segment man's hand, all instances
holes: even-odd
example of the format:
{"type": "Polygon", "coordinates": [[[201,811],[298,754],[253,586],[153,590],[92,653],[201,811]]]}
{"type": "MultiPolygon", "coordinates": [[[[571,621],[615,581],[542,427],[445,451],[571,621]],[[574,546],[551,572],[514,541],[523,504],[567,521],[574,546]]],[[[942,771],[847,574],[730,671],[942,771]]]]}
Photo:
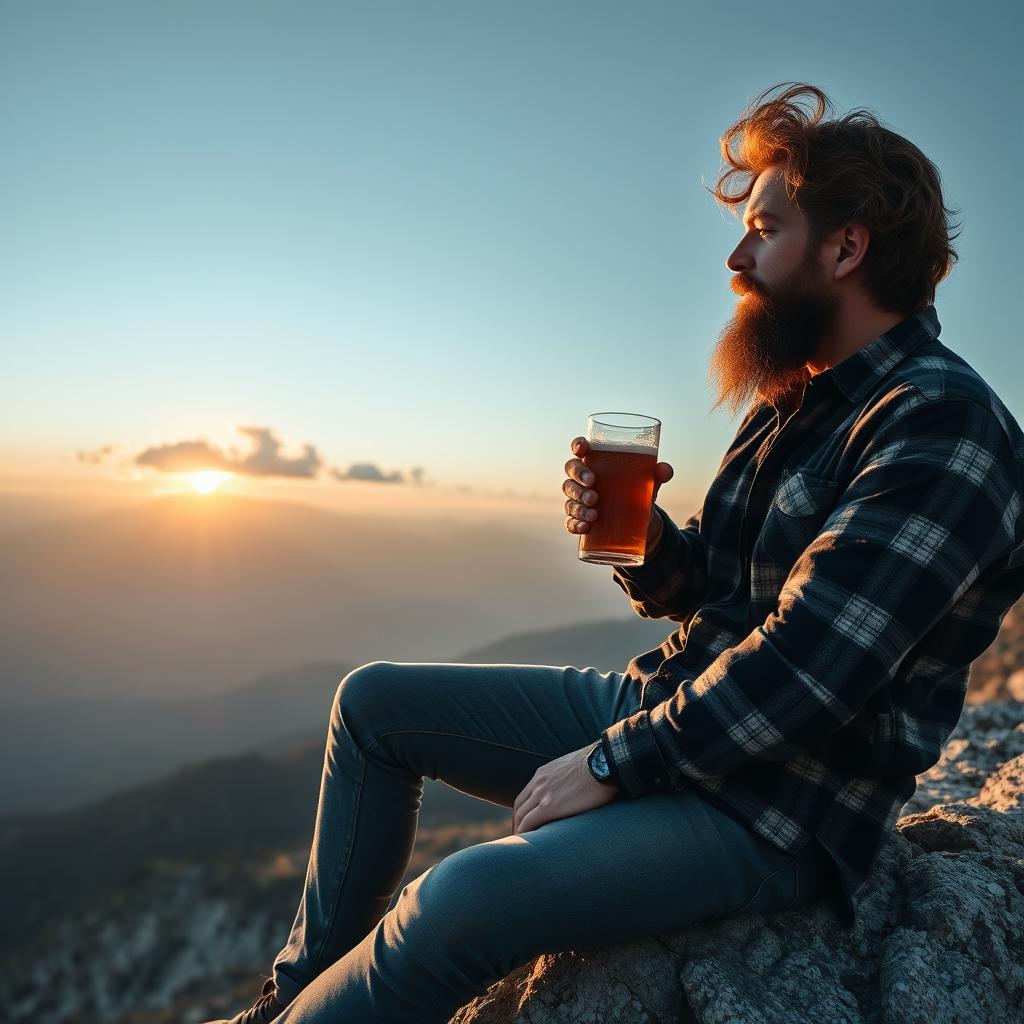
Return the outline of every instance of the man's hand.
{"type": "Polygon", "coordinates": [[[612,801],[619,795],[615,785],[598,782],[587,767],[587,756],[595,743],[591,743],[542,765],[515,799],[513,810],[513,834],[530,831],[547,822],[578,814],[612,801]]]}
{"type": "MultiPolygon", "coordinates": [[[[590,450],[590,445],[585,437],[576,437],[571,443],[571,449],[578,457],[566,461],[564,469],[567,478],[563,481],[562,491],[567,497],[564,507],[566,514],[565,527],[568,532],[578,534],[587,533],[599,515],[599,508],[594,507],[598,500],[598,492],[594,488],[594,476],[583,460],[590,450]]],[[[646,549],[651,552],[659,541],[663,528],[663,521],[654,506],[660,487],[674,477],[674,469],[669,463],[658,462],[654,470],[654,483],[646,549]]]]}

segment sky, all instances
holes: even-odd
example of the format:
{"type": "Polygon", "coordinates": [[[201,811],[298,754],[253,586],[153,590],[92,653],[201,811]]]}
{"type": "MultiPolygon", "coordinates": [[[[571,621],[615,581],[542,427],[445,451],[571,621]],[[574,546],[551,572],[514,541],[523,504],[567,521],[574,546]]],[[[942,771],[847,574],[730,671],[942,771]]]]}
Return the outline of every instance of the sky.
{"type": "Polygon", "coordinates": [[[178,467],[203,456],[251,469],[223,486],[319,502],[444,503],[474,495],[559,507],[569,445],[594,411],[637,411],[662,420],[660,457],[677,471],[658,501],[685,513],[697,508],[738,423],[724,406],[712,413],[707,358],[736,301],[725,260],[741,236],[740,224],[708,192],[721,170],[719,138],[757,94],[775,82],[806,81],[824,89],[840,114],[862,106],[917,144],[941,171],[946,204],[960,210],[959,262],[936,294],[942,339],[982,373],[1019,420],[1024,412],[1024,357],[1010,301],[1021,222],[1013,213],[1024,156],[1019,3],[800,3],[410,2],[48,2],[0,3],[0,492],[139,495],[181,485],[178,467]]]}

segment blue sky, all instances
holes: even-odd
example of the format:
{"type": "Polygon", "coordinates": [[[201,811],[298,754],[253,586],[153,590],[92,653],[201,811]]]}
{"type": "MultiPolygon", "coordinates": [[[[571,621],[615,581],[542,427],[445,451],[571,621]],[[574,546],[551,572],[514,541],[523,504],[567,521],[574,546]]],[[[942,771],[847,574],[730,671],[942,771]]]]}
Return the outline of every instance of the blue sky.
{"type": "Polygon", "coordinates": [[[0,6],[0,338],[0,467],[10,480],[27,468],[55,474],[71,469],[76,451],[114,445],[111,465],[149,447],[203,437],[213,445],[247,447],[239,425],[270,428],[292,455],[314,444],[328,467],[373,462],[386,473],[418,466],[440,486],[512,487],[561,501],[562,466],[590,411],[621,410],[653,414],[663,420],[661,457],[676,467],[676,495],[702,495],[737,425],[724,408],[709,415],[708,355],[735,302],[724,261],[740,237],[739,223],[707,193],[720,168],[718,139],[754,96],[777,81],[809,81],[826,91],[840,114],[865,106],[924,150],[941,171],[947,204],[961,209],[960,262],[936,295],[943,340],[983,373],[1019,420],[1024,412],[1023,354],[1010,304],[1012,260],[1020,251],[1019,170],[1024,162],[1021,5],[994,3],[604,3],[598,2],[204,3],[5,3],[0,6]]]}

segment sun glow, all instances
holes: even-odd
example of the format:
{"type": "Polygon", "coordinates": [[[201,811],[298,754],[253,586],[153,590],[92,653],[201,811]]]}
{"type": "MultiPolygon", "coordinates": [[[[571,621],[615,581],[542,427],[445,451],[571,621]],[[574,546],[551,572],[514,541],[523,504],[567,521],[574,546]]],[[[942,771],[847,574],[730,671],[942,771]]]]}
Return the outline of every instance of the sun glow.
{"type": "Polygon", "coordinates": [[[215,470],[207,470],[190,473],[189,478],[192,489],[199,494],[209,494],[216,490],[230,474],[215,470]]]}

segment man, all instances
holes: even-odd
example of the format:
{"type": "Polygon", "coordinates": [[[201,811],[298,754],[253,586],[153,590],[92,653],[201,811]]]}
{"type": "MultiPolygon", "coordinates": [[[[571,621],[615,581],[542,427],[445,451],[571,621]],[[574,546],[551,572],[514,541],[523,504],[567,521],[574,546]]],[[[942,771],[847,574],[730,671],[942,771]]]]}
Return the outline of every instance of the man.
{"type": "MultiPolygon", "coordinates": [[[[718,198],[745,207],[742,239],[727,260],[739,303],[711,359],[719,400],[739,408],[753,398],[700,509],[681,529],[654,504],[644,566],[610,570],[640,616],[671,618],[680,628],[618,673],[554,666],[369,663],[344,677],[333,702],[309,869],[297,917],[259,1000],[232,1022],[442,1022],[492,983],[542,952],[622,942],[702,921],[796,906],[824,892],[849,925],[877,854],[920,774],[934,763],[962,708],[970,663],[991,643],[1008,608],[1024,593],[1024,435],[993,391],[962,358],[939,342],[933,292],[953,261],[936,172],[915,146],[862,116],[824,123],[821,91],[800,84],[754,108],[722,141],[725,159],[751,180],[743,195],[718,198]],[[424,775],[513,809],[513,835],[454,852],[394,896],[411,854],[424,775]],[[810,119],[794,101],[807,92],[819,102],[810,119]],[[738,157],[728,145],[739,134],[745,141],[738,157]]],[[[586,441],[576,438],[564,485],[568,531],[584,533],[600,514],[600,484],[585,467],[586,441]]],[[[671,478],[672,467],[658,464],[656,487],[671,478]]]]}

